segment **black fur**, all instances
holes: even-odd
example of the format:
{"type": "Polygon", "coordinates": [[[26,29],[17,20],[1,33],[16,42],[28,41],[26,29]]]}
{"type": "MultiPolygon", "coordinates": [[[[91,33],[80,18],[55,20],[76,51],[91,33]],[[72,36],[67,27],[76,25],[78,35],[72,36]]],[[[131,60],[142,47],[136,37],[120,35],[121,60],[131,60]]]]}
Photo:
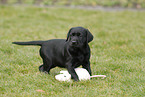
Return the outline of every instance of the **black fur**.
{"type": "Polygon", "coordinates": [[[46,41],[39,41],[21,42],[13,42],[13,44],[24,45],[36,45],[41,46],[40,51],[40,55],[43,60],[43,64],[39,67],[39,70],[45,72],[49,73],[50,69],[51,69],[57,66],[67,68],[68,71],[71,75],[73,80],[78,81],[78,77],[74,69],[75,68],[79,67],[81,64],[83,68],[87,69],[91,76],[90,60],[89,62],[90,56],[90,48],[88,44],[90,42],[93,40],[93,36],[89,31],[89,30],[82,27],[73,27],[75,28],[71,28],[68,33],[66,41],[65,39],[54,39],[46,41]]]}

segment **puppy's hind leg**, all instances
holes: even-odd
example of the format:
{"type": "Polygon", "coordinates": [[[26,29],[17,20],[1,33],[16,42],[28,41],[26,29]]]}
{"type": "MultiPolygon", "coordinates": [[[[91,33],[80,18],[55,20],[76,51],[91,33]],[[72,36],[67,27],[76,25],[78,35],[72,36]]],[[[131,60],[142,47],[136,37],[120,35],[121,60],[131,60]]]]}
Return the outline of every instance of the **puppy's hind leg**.
{"type": "Polygon", "coordinates": [[[39,71],[42,72],[43,70],[43,64],[39,66],[39,71]]]}
{"type": "Polygon", "coordinates": [[[52,67],[52,61],[51,57],[48,56],[46,52],[45,53],[43,49],[43,51],[40,50],[40,55],[43,61],[43,64],[39,66],[39,70],[42,72],[49,73],[49,72],[52,67]]]}
{"type": "Polygon", "coordinates": [[[42,72],[49,73],[49,72],[52,67],[52,63],[50,59],[48,58],[43,58],[43,65],[39,66],[39,70],[42,72]]]}

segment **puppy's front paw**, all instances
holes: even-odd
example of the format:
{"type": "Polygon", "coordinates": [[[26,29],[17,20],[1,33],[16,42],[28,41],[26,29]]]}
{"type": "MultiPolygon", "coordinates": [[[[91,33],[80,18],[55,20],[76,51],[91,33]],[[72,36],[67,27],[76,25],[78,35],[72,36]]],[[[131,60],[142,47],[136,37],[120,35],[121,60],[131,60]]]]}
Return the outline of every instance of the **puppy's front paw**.
{"type": "Polygon", "coordinates": [[[79,80],[78,78],[70,78],[72,79],[76,82],[80,81],[79,80]]]}
{"type": "Polygon", "coordinates": [[[80,80],[78,79],[74,79],[75,82],[78,82],[80,80]]]}

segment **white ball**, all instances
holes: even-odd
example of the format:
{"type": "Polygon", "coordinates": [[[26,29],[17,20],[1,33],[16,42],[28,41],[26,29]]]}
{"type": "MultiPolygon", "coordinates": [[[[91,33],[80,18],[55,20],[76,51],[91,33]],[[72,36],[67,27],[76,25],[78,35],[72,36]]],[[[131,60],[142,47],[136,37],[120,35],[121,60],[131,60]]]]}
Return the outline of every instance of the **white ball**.
{"type": "MultiPolygon", "coordinates": [[[[90,79],[90,75],[88,71],[86,69],[82,68],[75,68],[75,70],[78,76],[80,81],[82,80],[86,80],[90,79]]],[[[60,74],[56,75],[55,78],[60,81],[71,81],[71,75],[67,72],[69,71],[60,71],[60,74]]]]}
{"type": "Polygon", "coordinates": [[[71,81],[71,75],[67,72],[69,71],[60,71],[61,74],[56,75],[55,78],[56,79],[60,81],[71,81]]]}
{"type": "Polygon", "coordinates": [[[79,78],[79,80],[86,80],[90,79],[90,75],[88,71],[86,69],[82,68],[76,68],[75,70],[79,78]]]}

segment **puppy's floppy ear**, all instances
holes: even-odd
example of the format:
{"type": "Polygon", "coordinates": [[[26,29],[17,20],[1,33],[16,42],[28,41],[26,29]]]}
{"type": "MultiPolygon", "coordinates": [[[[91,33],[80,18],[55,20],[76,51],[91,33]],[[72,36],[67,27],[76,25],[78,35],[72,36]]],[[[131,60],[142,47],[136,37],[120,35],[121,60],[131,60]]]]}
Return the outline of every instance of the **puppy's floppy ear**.
{"type": "Polygon", "coordinates": [[[69,40],[70,33],[73,28],[71,28],[68,33],[67,36],[66,42],[67,41],[69,40]]]}
{"type": "Polygon", "coordinates": [[[93,36],[89,30],[87,29],[86,28],[87,34],[87,41],[88,43],[92,41],[93,40],[93,36]]]}

